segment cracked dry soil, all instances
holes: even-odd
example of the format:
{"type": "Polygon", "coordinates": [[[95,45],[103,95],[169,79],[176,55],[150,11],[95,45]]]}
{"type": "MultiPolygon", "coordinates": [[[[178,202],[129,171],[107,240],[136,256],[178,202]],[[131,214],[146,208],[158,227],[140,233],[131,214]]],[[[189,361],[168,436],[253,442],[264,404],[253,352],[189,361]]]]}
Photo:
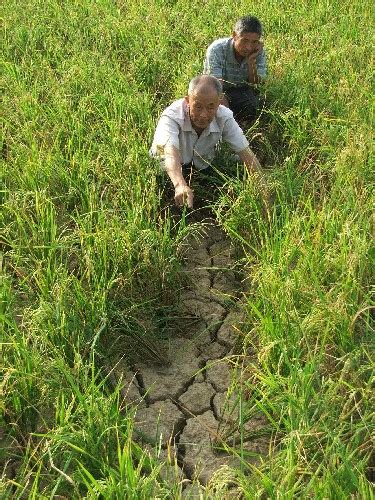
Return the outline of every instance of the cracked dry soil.
{"type": "MultiPolygon", "coordinates": [[[[128,378],[126,397],[128,403],[136,404],[135,429],[136,439],[151,451],[159,448],[158,459],[166,462],[170,474],[188,485],[184,492],[185,497],[194,498],[193,490],[197,485],[189,485],[189,480],[205,486],[214,473],[224,465],[239,467],[240,459],[233,454],[224,451],[226,446],[236,447],[240,438],[238,426],[239,416],[239,398],[232,380],[233,372],[240,369],[240,357],[236,355],[236,345],[241,345],[240,328],[243,315],[238,305],[242,292],[241,283],[233,269],[234,262],[232,245],[211,219],[198,239],[190,238],[186,245],[184,269],[187,284],[181,295],[181,316],[178,329],[168,341],[166,349],[169,354],[165,364],[140,363],[134,367],[130,383],[128,378]]],[[[243,450],[251,457],[244,459],[254,463],[256,454],[267,453],[268,439],[258,438],[243,442],[243,450]]],[[[260,417],[246,423],[248,429],[258,429],[267,423],[260,417]]],[[[164,469],[164,474],[168,475],[168,469],[164,469]]]]}

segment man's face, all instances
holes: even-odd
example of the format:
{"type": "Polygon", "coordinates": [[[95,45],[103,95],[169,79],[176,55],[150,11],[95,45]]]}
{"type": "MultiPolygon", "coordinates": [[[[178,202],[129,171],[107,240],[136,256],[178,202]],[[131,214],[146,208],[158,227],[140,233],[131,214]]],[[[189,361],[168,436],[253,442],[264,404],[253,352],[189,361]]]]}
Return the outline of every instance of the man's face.
{"type": "Polygon", "coordinates": [[[260,38],[261,38],[259,34],[255,33],[246,32],[239,35],[234,31],[232,35],[235,51],[242,57],[248,57],[253,53],[259,50],[260,46],[260,38]]]}
{"type": "Polygon", "coordinates": [[[214,89],[209,88],[203,91],[199,91],[190,96],[186,96],[185,99],[189,106],[189,112],[192,125],[201,130],[207,128],[214,118],[220,103],[220,97],[214,89]]]}

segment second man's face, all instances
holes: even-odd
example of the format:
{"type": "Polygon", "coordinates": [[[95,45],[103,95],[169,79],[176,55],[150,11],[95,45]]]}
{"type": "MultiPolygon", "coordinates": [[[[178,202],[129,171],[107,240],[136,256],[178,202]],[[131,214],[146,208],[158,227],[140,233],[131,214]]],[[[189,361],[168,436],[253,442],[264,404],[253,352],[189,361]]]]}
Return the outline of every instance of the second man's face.
{"type": "Polygon", "coordinates": [[[258,51],[260,47],[260,35],[256,33],[243,33],[242,35],[238,35],[234,31],[232,36],[235,50],[241,57],[249,57],[253,53],[258,51]]]}
{"type": "Polygon", "coordinates": [[[209,126],[215,116],[220,103],[220,97],[214,89],[210,89],[203,92],[198,92],[186,98],[189,106],[190,119],[194,127],[203,130],[209,126]]]}

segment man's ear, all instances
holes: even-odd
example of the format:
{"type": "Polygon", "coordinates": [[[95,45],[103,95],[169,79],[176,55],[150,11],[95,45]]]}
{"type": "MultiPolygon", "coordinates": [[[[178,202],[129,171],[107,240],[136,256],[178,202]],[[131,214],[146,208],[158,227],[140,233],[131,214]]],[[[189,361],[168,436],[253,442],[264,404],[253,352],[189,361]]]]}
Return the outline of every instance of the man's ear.
{"type": "Polygon", "coordinates": [[[232,38],[235,39],[233,38],[237,37],[237,33],[234,31],[232,31],[232,38]]]}
{"type": "Polygon", "coordinates": [[[188,103],[189,105],[189,96],[188,95],[184,97],[184,99],[187,105],[188,103]]]}

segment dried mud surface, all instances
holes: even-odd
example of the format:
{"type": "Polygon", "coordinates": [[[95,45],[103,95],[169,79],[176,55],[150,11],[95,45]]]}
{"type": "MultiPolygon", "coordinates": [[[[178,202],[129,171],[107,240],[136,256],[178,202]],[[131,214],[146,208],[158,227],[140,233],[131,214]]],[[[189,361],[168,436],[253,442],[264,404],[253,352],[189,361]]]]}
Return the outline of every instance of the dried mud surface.
{"type": "MultiPolygon", "coordinates": [[[[254,463],[267,452],[269,441],[264,438],[246,438],[246,433],[239,433],[240,398],[233,381],[235,372],[241,370],[242,356],[238,355],[241,345],[241,324],[243,317],[241,306],[242,288],[241,281],[234,269],[234,249],[222,231],[210,219],[199,237],[189,239],[186,243],[184,252],[185,262],[183,269],[186,285],[181,295],[178,327],[165,346],[166,357],[165,364],[139,363],[124,378],[124,396],[127,403],[136,405],[135,438],[166,464],[163,470],[163,479],[183,481],[185,488],[183,498],[196,498],[194,491],[206,485],[217,470],[224,466],[240,467],[240,457],[232,450],[239,450],[239,442],[242,442],[242,459],[254,463]]],[[[263,417],[259,416],[246,422],[246,431],[258,430],[267,424],[263,417]]]]}

